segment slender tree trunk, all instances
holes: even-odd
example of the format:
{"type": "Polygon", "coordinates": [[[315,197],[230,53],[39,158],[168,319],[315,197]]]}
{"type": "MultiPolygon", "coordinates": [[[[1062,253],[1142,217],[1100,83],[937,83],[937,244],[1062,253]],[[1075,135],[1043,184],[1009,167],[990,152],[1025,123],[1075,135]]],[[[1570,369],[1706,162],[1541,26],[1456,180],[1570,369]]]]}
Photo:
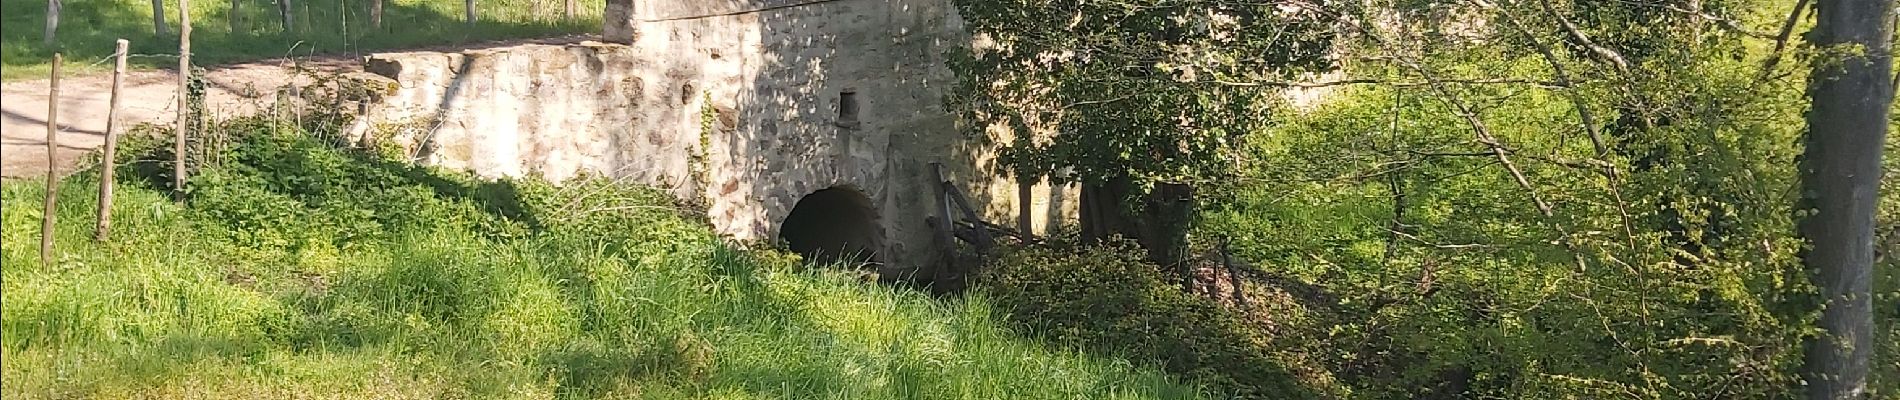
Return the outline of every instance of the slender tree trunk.
{"type": "Polygon", "coordinates": [[[571,21],[577,19],[577,9],[578,7],[577,0],[565,0],[565,19],[571,21]]]}
{"type": "Polygon", "coordinates": [[[119,128],[117,120],[121,97],[122,79],[126,69],[129,42],[123,38],[116,41],[116,61],[109,101],[106,129],[103,148],[100,185],[97,204],[98,208],[94,237],[95,241],[104,241],[108,236],[112,211],[114,181],[116,165],[116,148],[119,128]]]}
{"type": "Polygon", "coordinates": [[[40,249],[42,267],[50,266],[53,258],[53,246],[57,211],[56,206],[59,183],[59,176],[57,172],[58,136],[58,106],[60,102],[60,73],[63,55],[56,52],[52,57],[45,144],[48,160],[46,178],[40,249]]]}
{"type": "Polygon", "coordinates": [[[1026,180],[1019,180],[1017,191],[1017,204],[1019,209],[1016,224],[1022,240],[1026,243],[1032,234],[1032,197],[1033,182],[1026,180]]]}
{"type": "Polygon", "coordinates": [[[1186,235],[1196,208],[1193,187],[1187,184],[1173,183],[1157,183],[1144,197],[1143,209],[1138,218],[1139,241],[1148,252],[1149,260],[1169,271],[1178,272],[1183,290],[1193,290],[1193,274],[1185,262],[1186,248],[1186,235]]]}
{"type": "Polygon", "coordinates": [[[48,4],[45,23],[43,42],[46,46],[50,47],[54,45],[56,41],[56,33],[59,22],[62,5],[61,0],[48,0],[48,4]]]}
{"type": "Polygon", "coordinates": [[[165,13],[163,3],[164,0],[151,0],[153,17],[154,30],[155,36],[168,36],[169,32],[165,18],[165,13]]]}
{"type": "Polygon", "coordinates": [[[177,98],[177,113],[174,140],[174,184],[173,189],[175,199],[182,202],[186,179],[186,148],[187,134],[190,129],[189,82],[191,73],[190,60],[191,53],[190,42],[191,24],[189,11],[189,0],[180,0],[180,37],[177,98]]]}
{"type": "Polygon", "coordinates": [[[1141,201],[1138,208],[1130,209],[1123,201],[1136,197],[1134,183],[1127,178],[1114,178],[1101,185],[1086,185],[1082,188],[1081,209],[1082,239],[1090,242],[1105,240],[1117,235],[1136,240],[1147,252],[1149,261],[1182,274],[1184,286],[1189,283],[1185,270],[1178,269],[1185,252],[1185,235],[1195,209],[1193,187],[1185,184],[1157,183],[1152,191],[1138,194],[1141,201]]]}
{"type": "Polygon", "coordinates": [[[1129,189],[1133,184],[1126,178],[1114,178],[1100,184],[1083,184],[1080,202],[1081,213],[1080,224],[1083,241],[1094,242],[1106,240],[1115,235],[1134,236],[1134,232],[1128,228],[1131,224],[1126,217],[1129,213],[1123,203],[1129,196],[1129,189]]]}
{"type": "Polygon", "coordinates": [[[371,27],[380,30],[382,27],[382,21],[384,4],[384,0],[371,0],[371,7],[369,15],[369,20],[371,27]]]}
{"type": "Polygon", "coordinates": [[[477,22],[476,0],[464,0],[466,24],[472,27],[477,22]]]}
{"type": "Polygon", "coordinates": [[[1893,92],[1889,17],[1894,8],[1893,0],[1821,0],[1818,4],[1818,21],[1811,37],[1817,47],[1848,50],[1816,62],[1809,90],[1812,104],[1808,118],[1809,130],[1801,168],[1805,214],[1798,229],[1810,245],[1803,258],[1825,302],[1818,324],[1823,333],[1808,342],[1804,370],[1810,400],[1863,399],[1869,371],[1873,328],[1871,287],[1874,252],[1874,223],[1882,166],[1881,161],[1893,92]]]}
{"type": "Polygon", "coordinates": [[[229,4],[227,13],[229,29],[234,34],[239,33],[244,31],[244,26],[241,14],[241,0],[229,0],[229,4]]]}
{"type": "Polygon", "coordinates": [[[289,2],[292,0],[277,0],[277,4],[280,12],[280,17],[284,33],[290,33],[294,25],[294,19],[293,5],[289,2]]]}

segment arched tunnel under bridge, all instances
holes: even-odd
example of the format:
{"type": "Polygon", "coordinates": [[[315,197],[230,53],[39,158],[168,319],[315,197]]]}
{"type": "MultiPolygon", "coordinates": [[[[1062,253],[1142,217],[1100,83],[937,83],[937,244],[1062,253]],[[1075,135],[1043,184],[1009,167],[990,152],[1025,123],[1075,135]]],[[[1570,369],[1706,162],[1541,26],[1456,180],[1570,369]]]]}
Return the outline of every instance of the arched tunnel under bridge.
{"type": "Polygon", "coordinates": [[[823,189],[806,195],[799,200],[780,226],[778,237],[792,250],[813,263],[836,263],[852,265],[876,264],[882,261],[877,252],[881,244],[876,209],[868,196],[853,188],[840,186],[823,189]]]}

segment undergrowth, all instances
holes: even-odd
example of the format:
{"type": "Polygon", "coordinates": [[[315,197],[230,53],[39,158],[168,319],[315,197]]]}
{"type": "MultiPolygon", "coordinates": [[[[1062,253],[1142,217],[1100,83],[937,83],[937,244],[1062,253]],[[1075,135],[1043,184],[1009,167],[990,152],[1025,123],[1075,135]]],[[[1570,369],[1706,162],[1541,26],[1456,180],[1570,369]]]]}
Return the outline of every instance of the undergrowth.
{"type": "MultiPolygon", "coordinates": [[[[1276,337],[1245,312],[1181,290],[1160,269],[1140,258],[1136,247],[1100,246],[1020,248],[1007,253],[983,272],[978,284],[1007,312],[1010,320],[1054,343],[1081,348],[1104,350],[1130,359],[1155,360],[1166,371],[1205,382],[1224,398],[1277,399],[1347,397],[1325,372],[1301,361],[1301,346],[1296,337],[1276,337]]],[[[1281,311],[1269,317],[1287,325],[1300,313],[1281,311]]]]}
{"type": "Polygon", "coordinates": [[[194,176],[186,205],[173,203],[151,172],[166,143],[128,143],[111,237],[101,244],[90,241],[97,171],[81,171],[61,184],[56,251],[51,265],[42,267],[37,253],[41,182],[12,180],[0,186],[4,246],[1,396],[8,398],[960,398],[1198,398],[1201,390],[1127,361],[1050,348],[1011,333],[985,295],[943,301],[902,289],[863,285],[841,273],[802,265],[792,256],[728,244],[658,191],[589,180],[558,186],[532,180],[489,181],[408,165],[332,144],[321,135],[265,122],[234,136],[221,162],[194,176]]]}

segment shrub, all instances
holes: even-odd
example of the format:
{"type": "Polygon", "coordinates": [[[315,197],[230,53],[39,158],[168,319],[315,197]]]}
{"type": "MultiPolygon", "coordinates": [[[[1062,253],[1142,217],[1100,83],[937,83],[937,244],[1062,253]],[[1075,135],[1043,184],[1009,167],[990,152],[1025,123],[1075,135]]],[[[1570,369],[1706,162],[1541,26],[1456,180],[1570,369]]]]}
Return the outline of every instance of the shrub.
{"type": "Polygon", "coordinates": [[[1009,321],[1058,344],[1108,352],[1134,360],[1153,360],[1165,370],[1206,383],[1236,398],[1308,398],[1320,395],[1299,382],[1272,350],[1270,336],[1245,322],[1240,315],[1209,300],[1180,291],[1154,265],[1143,262],[1134,249],[1117,247],[1071,250],[1032,248],[1009,251],[979,275],[979,288],[1007,312],[1009,321]]]}

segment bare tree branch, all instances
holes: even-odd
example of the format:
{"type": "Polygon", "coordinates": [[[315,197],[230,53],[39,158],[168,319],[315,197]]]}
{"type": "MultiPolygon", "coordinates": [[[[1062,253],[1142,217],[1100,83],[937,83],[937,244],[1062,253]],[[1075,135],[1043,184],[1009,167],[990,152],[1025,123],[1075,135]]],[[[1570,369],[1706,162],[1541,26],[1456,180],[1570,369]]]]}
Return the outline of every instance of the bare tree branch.
{"type": "Polygon", "coordinates": [[[1810,0],[1798,0],[1783,24],[1778,34],[1775,38],[1775,46],[1763,64],[1758,80],[1767,80],[1779,62],[1790,38],[1794,27],[1799,21],[1801,16],[1810,4],[1810,0]]]}
{"type": "Polygon", "coordinates": [[[1619,52],[1597,43],[1584,34],[1580,28],[1561,14],[1557,12],[1550,0],[1540,0],[1539,3],[1542,9],[1553,18],[1566,33],[1597,56],[1612,64],[1619,72],[1627,74],[1630,68],[1630,64],[1619,52]]]}

